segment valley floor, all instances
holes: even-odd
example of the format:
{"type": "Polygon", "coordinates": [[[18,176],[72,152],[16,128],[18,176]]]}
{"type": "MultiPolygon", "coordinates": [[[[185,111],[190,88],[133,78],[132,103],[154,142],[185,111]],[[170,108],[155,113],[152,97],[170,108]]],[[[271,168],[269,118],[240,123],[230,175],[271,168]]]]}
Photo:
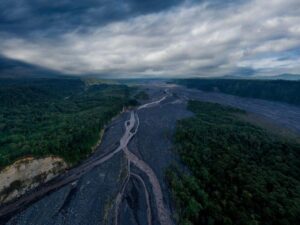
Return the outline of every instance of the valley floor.
{"type": "Polygon", "coordinates": [[[172,217],[174,208],[171,201],[171,197],[165,178],[165,170],[174,162],[178,162],[179,158],[173,150],[172,139],[176,126],[176,121],[194,115],[185,108],[189,100],[204,100],[233,106],[258,115],[270,121],[278,126],[282,126],[292,130],[296,134],[300,135],[300,108],[280,103],[251,99],[241,98],[223,94],[207,93],[176,86],[161,84],[162,85],[141,86],[150,95],[150,100],[144,101],[145,106],[130,111],[124,112],[106,128],[102,142],[93,155],[82,164],[47,184],[28,194],[16,202],[0,208],[0,215],[2,224],[13,225],[19,225],[32,224],[37,225],[68,224],[72,225],[86,224],[91,225],[96,224],[144,225],[174,224],[172,217]]]}

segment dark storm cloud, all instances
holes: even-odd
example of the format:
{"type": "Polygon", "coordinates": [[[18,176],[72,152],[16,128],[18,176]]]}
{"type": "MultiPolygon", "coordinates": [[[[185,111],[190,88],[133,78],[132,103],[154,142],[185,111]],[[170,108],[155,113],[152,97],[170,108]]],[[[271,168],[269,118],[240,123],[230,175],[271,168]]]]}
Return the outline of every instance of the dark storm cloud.
{"type": "Polygon", "coordinates": [[[95,26],[104,25],[110,22],[120,20],[147,13],[158,12],[162,10],[165,10],[182,2],[182,0],[109,0],[34,0],[1,0],[0,5],[0,31],[4,32],[8,32],[20,35],[27,35],[33,32],[46,32],[51,33],[64,32],[67,30],[79,28],[84,29],[91,26],[95,26]]]}
{"type": "Polygon", "coordinates": [[[0,32],[7,32],[19,35],[29,35],[36,32],[40,35],[54,35],[60,32],[66,32],[67,30],[80,29],[84,32],[87,28],[95,26],[101,26],[111,22],[122,20],[149,13],[156,13],[176,6],[183,3],[187,4],[208,3],[213,7],[224,7],[231,4],[236,4],[242,0],[228,0],[224,1],[220,0],[1,0],[0,5],[0,32]]]}

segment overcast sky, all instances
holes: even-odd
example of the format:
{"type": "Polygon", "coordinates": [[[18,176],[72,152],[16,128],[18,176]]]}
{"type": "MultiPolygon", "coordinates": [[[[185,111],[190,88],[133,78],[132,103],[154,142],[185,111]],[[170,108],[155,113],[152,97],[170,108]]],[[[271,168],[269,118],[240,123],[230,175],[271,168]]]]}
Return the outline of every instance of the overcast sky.
{"type": "Polygon", "coordinates": [[[67,73],[82,74],[95,74],[114,77],[134,77],[141,76],[174,77],[236,75],[271,75],[285,73],[300,73],[300,0],[173,0],[41,0],[0,0],[0,56],[18,60],[67,73]]]}

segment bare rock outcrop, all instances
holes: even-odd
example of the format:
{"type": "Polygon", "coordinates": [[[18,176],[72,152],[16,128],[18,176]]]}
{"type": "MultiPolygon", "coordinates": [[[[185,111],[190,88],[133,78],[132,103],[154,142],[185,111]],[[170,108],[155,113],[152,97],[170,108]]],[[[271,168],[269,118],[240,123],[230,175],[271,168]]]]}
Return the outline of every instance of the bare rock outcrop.
{"type": "Polygon", "coordinates": [[[29,190],[37,186],[42,183],[49,181],[60,173],[68,167],[64,160],[58,157],[53,157],[48,157],[36,159],[32,157],[28,157],[17,161],[16,162],[0,171],[0,204],[5,203],[19,197],[29,190]]]}

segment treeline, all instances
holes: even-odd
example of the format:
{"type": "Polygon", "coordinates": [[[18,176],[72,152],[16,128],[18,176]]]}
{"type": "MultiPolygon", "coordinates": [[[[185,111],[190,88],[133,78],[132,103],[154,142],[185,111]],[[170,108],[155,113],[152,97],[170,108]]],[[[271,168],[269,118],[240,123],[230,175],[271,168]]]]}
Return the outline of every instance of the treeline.
{"type": "Polygon", "coordinates": [[[129,105],[132,101],[130,98],[131,90],[129,87],[122,85],[110,85],[102,84],[90,86],[85,86],[83,82],[79,79],[69,78],[57,79],[0,79],[0,169],[5,166],[24,156],[34,155],[38,157],[48,155],[55,155],[63,157],[68,163],[75,163],[87,156],[91,151],[91,147],[98,141],[100,132],[104,125],[115,115],[122,110],[123,106],[129,105]]]}
{"type": "Polygon", "coordinates": [[[84,89],[84,83],[80,79],[74,78],[64,78],[66,79],[59,78],[53,79],[45,78],[37,79],[39,78],[25,79],[0,79],[0,102],[2,106],[9,106],[24,105],[28,104],[46,102],[50,100],[54,100],[80,92],[84,89]]]}
{"type": "Polygon", "coordinates": [[[177,214],[178,224],[187,225],[195,224],[211,225],[218,224],[251,225],[262,225],[275,224],[288,225],[298,224],[300,217],[300,147],[298,143],[293,143],[267,133],[262,129],[240,120],[236,115],[244,112],[236,109],[211,103],[191,101],[187,107],[195,113],[194,117],[182,120],[178,122],[175,138],[177,151],[187,168],[183,171],[177,167],[171,169],[166,173],[175,200],[177,204],[177,214]]]}
{"type": "Polygon", "coordinates": [[[238,96],[256,98],[284,102],[297,105],[300,105],[300,81],[271,80],[255,80],[221,79],[185,79],[181,80],[176,80],[173,82],[187,86],[189,88],[196,88],[205,91],[210,91],[221,92],[238,96]]]}

